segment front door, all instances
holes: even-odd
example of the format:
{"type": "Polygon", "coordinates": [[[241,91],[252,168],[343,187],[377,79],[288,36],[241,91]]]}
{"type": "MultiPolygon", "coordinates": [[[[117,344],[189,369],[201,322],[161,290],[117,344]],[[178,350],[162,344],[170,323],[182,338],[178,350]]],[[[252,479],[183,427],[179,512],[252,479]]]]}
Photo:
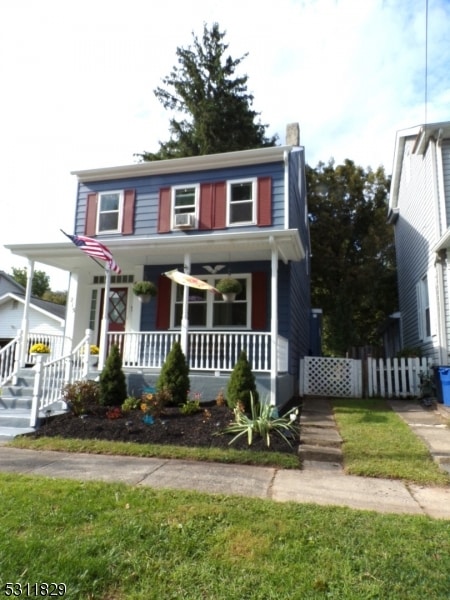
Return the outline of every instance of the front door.
{"type": "MultiPolygon", "coordinates": [[[[126,325],[127,302],[128,288],[111,288],[109,293],[108,312],[108,332],[124,332],[126,325]]],[[[100,311],[100,324],[103,317],[104,297],[104,289],[102,289],[100,311]]],[[[122,343],[118,344],[122,347],[122,343]]],[[[123,337],[121,341],[123,342],[123,337]]]]}

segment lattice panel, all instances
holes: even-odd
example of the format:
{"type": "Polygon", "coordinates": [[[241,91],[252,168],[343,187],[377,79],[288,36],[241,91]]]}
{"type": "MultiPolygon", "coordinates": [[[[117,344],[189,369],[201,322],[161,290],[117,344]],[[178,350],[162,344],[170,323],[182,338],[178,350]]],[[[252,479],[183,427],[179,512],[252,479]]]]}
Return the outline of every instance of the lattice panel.
{"type": "Polygon", "coordinates": [[[350,359],[311,357],[305,357],[304,362],[304,395],[328,396],[333,397],[351,397],[355,395],[355,391],[358,387],[356,379],[358,375],[355,365],[356,361],[350,359]]]}

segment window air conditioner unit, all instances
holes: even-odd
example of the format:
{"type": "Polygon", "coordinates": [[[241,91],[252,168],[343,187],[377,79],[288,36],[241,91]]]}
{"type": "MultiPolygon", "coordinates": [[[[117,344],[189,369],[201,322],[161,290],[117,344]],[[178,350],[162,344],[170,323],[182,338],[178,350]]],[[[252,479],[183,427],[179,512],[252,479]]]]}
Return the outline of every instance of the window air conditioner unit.
{"type": "Polygon", "coordinates": [[[194,226],[195,220],[195,214],[193,213],[177,213],[179,214],[175,214],[175,219],[174,226],[177,228],[191,228],[194,226]]]}

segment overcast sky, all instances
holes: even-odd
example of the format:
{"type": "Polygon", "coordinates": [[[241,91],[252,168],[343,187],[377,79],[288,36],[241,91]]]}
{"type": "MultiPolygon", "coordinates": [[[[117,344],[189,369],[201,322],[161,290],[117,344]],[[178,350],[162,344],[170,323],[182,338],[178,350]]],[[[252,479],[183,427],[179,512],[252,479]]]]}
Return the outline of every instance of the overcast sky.
{"type": "MultiPolygon", "coordinates": [[[[427,0],[279,0],[270,3],[250,0],[175,0],[155,3],[148,0],[8,0],[0,5],[0,72],[2,92],[0,99],[0,151],[3,195],[0,225],[0,269],[10,273],[12,266],[25,266],[23,261],[2,248],[3,244],[64,241],[59,228],[73,233],[76,180],[70,171],[134,163],[134,153],[158,150],[158,140],[167,141],[169,116],[152,93],[176,63],[176,46],[187,47],[192,41],[192,32],[201,36],[204,24],[219,23],[233,59],[248,53],[239,72],[248,74],[248,89],[255,97],[253,108],[261,113],[261,122],[269,124],[268,135],[278,134],[280,143],[284,145],[286,123],[299,122],[307,163],[314,166],[333,157],[337,163],[348,158],[365,167],[382,165],[391,174],[396,131],[426,122],[450,121],[450,0],[428,0],[428,30],[426,15],[427,0]]],[[[50,274],[52,289],[64,289],[67,278],[63,273],[36,265],[50,274]]]]}

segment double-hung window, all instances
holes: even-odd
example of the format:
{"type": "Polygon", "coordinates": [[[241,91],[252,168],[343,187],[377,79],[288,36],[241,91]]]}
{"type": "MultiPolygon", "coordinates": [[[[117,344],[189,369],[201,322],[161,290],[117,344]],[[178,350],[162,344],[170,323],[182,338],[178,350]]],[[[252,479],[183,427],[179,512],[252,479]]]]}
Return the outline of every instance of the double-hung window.
{"type": "Polygon", "coordinates": [[[176,227],[180,225],[189,225],[193,226],[195,221],[197,209],[199,192],[199,185],[194,185],[192,186],[177,186],[172,188],[172,207],[173,205],[172,217],[173,221],[172,226],[176,227]]]}
{"type": "Polygon", "coordinates": [[[238,180],[227,182],[227,220],[229,226],[253,224],[256,222],[256,179],[238,180]]]}
{"type": "MultiPolygon", "coordinates": [[[[208,291],[189,288],[188,316],[190,328],[226,329],[233,328],[249,328],[251,321],[251,275],[246,275],[232,276],[238,279],[242,286],[242,290],[231,303],[225,302],[221,295],[208,291]]],[[[174,283],[172,296],[173,300],[172,313],[172,321],[173,327],[180,327],[183,307],[183,287],[174,283]]],[[[218,276],[201,278],[214,286],[218,283],[218,276]]]]}
{"type": "Polygon", "coordinates": [[[99,192],[98,204],[97,223],[97,233],[113,233],[120,232],[121,228],[123,208],[123,192],[119,191],[99,192]]]}

